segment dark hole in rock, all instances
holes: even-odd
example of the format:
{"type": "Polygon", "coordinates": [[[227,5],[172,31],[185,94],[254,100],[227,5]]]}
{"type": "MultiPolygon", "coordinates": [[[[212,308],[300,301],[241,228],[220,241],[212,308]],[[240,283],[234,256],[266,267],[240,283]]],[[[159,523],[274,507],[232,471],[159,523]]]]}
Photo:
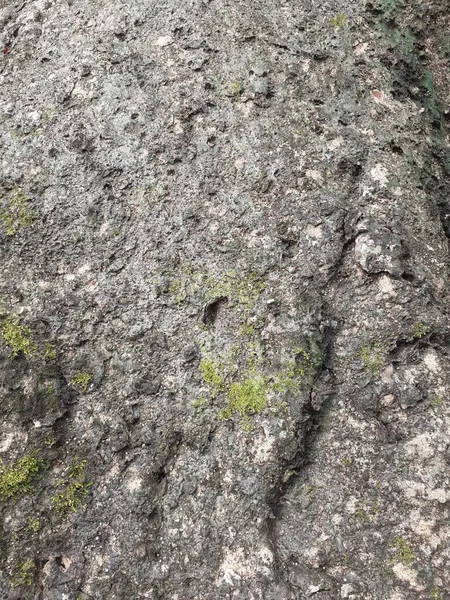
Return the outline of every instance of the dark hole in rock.
{"type": "Polygon", "coordinates": [[[159,482],[163,481],[166,477],[166,473],[164,467],[161,467],[155,474],[157,481],[159,482]]]}
{"type": "Polygon", "coordinates": [[[405,280],[410,282],[414,281],[415,278],[413,274],[412,273],[404,272],[401,277],[405,280]]]}
{"type": "Polygon", "coordinates": [[[399,146],[394,143],[391,143],[390,146],[392,152],[396,154],[401,155],[403,154],[403,149],[399,146]]]}
{"type": "Polygon", "coordinates": [[[202,322],[206,325],[212,326],[217,318],[219,311],[221,307],[228,303],[228,297],[222,296],[215,299],[211,302],[206,305],[203,310],[202,322]]]}

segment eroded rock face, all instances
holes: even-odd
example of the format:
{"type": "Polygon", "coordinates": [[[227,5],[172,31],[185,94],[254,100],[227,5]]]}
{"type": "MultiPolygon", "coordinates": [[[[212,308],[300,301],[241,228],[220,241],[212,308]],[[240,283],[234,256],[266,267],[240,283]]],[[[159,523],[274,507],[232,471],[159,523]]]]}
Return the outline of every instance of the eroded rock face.
{"type": "Polygon", "coordinates": [[[449,501],[448,224],[450,189],[448,174],[448,5],[442,0],[411,3],[354,0],[345,4],[284,1],[92,2],[88,1],[1,3],[2,38],[0,130],[2,153],[0,224],[1,452],[0,481],[0,590],[3,598],[204,600],[231,599],[443,599],[449,588],[449,501]]]}
{"type": "Polygon", "coordinates": [[[388,273],[393,276],[400,277],[404,274],[403,256],[403,252],[401,240],[393,231],[382,225],[368,221],[357,224],[357,236],[355,240],[355,260],[358,265],[368,273],[377,274],[384,272],[388,273]]]}

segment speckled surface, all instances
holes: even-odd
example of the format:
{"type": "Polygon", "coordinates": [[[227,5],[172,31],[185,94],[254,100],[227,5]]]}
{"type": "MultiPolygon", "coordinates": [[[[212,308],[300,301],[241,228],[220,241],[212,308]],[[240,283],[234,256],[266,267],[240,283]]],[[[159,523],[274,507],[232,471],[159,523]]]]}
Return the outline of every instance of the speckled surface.
{"type": "Polygon", "coordinates": [[[3,599],[76,600],[305,600],[444,600],[450,587],[449,374],[448,270],[449,202],[449,8],[444,0],[404,3],[393,0],[325,2],[283,0],[75,1],[0,2],[0,91],[0,264],[0,458],[0,594],[3,599]],[[36,457],[39,473],[6,498],[22,458],[36,457]],[[54,498],[70,489],[74,502],[64,513],[54,498]],[[254,404],[240,414],[236,403],[243,399],[254,404]]]}

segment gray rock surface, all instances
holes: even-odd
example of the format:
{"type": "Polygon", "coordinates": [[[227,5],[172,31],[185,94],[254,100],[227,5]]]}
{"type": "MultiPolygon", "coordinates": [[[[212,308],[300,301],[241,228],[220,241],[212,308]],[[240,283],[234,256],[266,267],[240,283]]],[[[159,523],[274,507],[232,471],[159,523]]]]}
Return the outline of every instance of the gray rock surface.
{"type": "Polygon", "coordinates": [[[305,600],[400,600],[449,598],[450,570],[449,222],[450,12],[447,0],[359,0],[316,2],[309,0],[195,0],[173,1],[0,0],[1,47],[0,306],[0,597],[5,599],[74,600],[305,600]]]}

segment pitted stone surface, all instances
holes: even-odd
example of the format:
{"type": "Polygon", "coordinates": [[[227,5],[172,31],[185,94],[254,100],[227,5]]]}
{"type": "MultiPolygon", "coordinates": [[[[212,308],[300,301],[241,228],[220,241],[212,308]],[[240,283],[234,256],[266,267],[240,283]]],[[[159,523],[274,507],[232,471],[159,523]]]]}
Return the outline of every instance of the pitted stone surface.
{"type": "Polygon", "coordinates": [[[450,588],[449,476],[449,230],[449,8],[444,0],[400,1],[187,0],[179,1],[0,0],[1,45],[0,310],[0,596],[5,599],[76,600],[302,600],[306,599],[444,600],[450,588]],[[28,489],[10,475],[24,457],[41,461],[28,489]],[[65,512],[56,510],[58,494],[70,489],[76,502],[65,512]]]}

